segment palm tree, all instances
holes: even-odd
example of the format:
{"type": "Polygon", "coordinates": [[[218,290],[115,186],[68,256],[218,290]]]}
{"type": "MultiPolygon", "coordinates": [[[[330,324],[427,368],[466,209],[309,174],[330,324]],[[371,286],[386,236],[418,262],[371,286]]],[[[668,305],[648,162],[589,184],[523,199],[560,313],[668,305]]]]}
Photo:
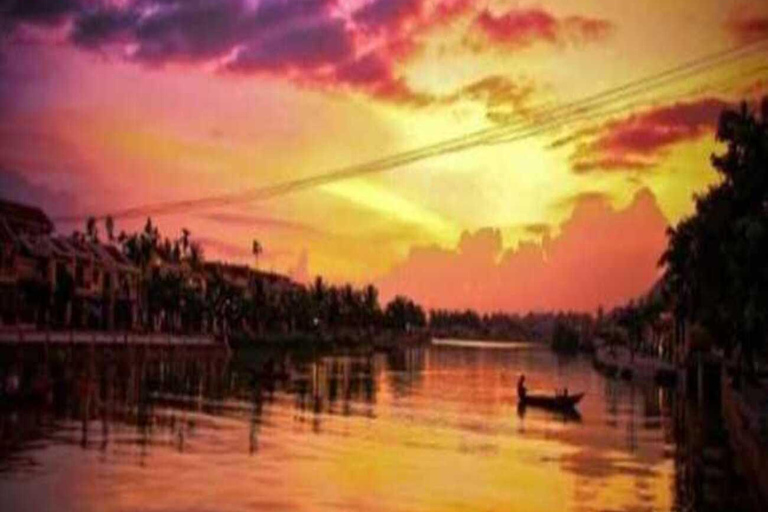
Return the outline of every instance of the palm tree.
{"type": "Polygon", "coordinates": [[[258,268],[258,260],[260,256],[261,256],[263,252],[263,248],[261,244],[258,240],[254,239],[252,243],[252,253],[255,259],[256,264],[256,268],[258,268]]]}
{"type": "Polygon", "coordinates": [[[86,221],[86,235],[88,239],[92,242],[98,242],[98,230],[96,222],[96,218],[92,216],[89,216],[86,221]]]}
{"type": "Polygon", "coordinates": [[[183,254],[187,255],[186,254],[189,248],[190,237],[191,233],[186,227],[181,229],[182,234],[180,239],[181,247],[183,251],[183,254]]]}
{"type": "Polygon", "coordinates": [[[105,228],[109,242],[113,242],[115,239],[114,234],[114,230],[115,226],[113,217],[109,214],[105,219],[105,228]]]}

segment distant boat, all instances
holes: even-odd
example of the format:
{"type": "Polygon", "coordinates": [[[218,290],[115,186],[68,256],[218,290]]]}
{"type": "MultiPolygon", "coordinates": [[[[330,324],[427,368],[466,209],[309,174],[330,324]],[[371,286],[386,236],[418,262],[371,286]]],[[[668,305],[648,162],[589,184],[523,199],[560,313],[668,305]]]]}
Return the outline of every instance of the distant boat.
{"type": "Polygon", "coordinates": [[[520,399],[520,404],[524,406],[536,407],[548,409],[565,411],[574,409],[583,397],[585,393],[579,393],[571,395],[558,395],[554,396],[541,394],[528,394],[523,398],[520,399]]]}

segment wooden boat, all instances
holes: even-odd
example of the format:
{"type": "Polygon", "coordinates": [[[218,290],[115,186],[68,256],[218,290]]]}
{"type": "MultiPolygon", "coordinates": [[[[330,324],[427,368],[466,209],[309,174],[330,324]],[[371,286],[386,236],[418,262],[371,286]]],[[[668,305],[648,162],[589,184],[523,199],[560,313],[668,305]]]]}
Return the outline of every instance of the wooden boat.
{"type": "Polygon", "coordinates": [[[520,403],[525,406],[537,407],[555,410],[569,410],[574,408],[584,396],[584,393],[577,393],[579,394],[567,395],[559,395],[555,396],[540,394],[528,394],[523,398],[520,399],[520,403]]]}
{"type": "MultiPolygon", "coordinates": [[[[570,421],[580,423],[582,420],[581,415],[577,408],[573,407],[560,409],[556,409],[540,407],[533,407],[533,409],[537,409],[543,414],[549,414],[561,419],[566,422],[570,421]]],[[[517,411],[519,417],[523,419],[527,413],[528,407],[524,402],[518,402],[517,411]]]]}

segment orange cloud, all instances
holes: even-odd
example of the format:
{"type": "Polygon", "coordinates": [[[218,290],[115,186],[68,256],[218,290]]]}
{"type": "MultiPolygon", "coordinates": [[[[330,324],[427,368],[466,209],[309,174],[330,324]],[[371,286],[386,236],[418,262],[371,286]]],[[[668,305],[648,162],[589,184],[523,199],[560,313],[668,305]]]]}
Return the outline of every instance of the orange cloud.
{"type": "Polygon", "coordinates": [[[604,196],[592,194],[574,197],[575,205],[571,218],[560,226],[560,234],[553,238],[546,234],[542,244],[525,243],[514,249],[503,250],[500,230],[485,228],[473,233],[465,232],[454,250],[435,247],[414,247],[405,261],[395,267],[378,282],[385,298],[401,292],[432,308],[475,308],[486,311],[495,310],[520,311],[557,309],[568,310],[593,310],[602,305],[608,307],[622,302],[647,290],[658,276],[657,260],[665,244],[666,221],[651,192],[643,190],[637,193],[632,203],[622,211],[613,210],[604,196]]]}
{"type": "Polygon", "coordinates": [[[444,102],[449,103],[460,100],[468,100],[485,104],[487,117],[490,121],[502,123],[507,122],[514,115],[526,112],[526,107],[537,88],[529,81],[516,81],[501,75],[492,75],[467,85],[457,92],[447,97],[444,102]]]}

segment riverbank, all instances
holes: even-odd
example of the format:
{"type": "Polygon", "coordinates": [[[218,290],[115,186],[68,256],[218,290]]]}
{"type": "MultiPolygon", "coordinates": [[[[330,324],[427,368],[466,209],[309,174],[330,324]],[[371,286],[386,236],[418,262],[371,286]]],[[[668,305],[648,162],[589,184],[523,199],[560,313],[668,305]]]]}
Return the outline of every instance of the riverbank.
{"type": "Polygon", "coordinates": [[[597,345],[593,354],[593,363],[596,369],[606,375],[613,377],[619,377],[629,380],[642,380],[660,382],[673,382],[677,377],[677,368],[670,362],[640,353],[636,353],[623,346],[614,346],[606,344],[597,345]]]}
{"type": "Polygon", "coordinates": [[[393,331],[380,331],[375,333],[355,333],[351,332],[325,333],[288,333],[282,334],[274,333],[259,335],[238,334],[229,337],[229,346],[236,352],[242,352],[272,350],[302,352],[357,351],[380,351],[429,344],[432,338],[431,334],[426,331],[421,331],[409,333],[401,333],[393,331]]]}

